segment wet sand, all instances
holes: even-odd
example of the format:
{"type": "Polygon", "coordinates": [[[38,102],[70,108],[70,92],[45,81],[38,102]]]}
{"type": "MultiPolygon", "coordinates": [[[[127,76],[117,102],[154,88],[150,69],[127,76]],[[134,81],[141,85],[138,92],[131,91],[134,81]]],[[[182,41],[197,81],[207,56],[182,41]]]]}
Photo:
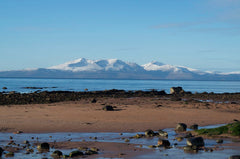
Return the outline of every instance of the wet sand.
{"type": "Polygon", "coordinates": [[[240,120],[240,104],[231,104],[189,101],[188,102],[182,101],[174,101],[165,98],[145,97],[123,98],[118,98],[105,97],[101,98],[97,98],[97,103],[91,103],[92,99],[83,99],[79,101],[64,102],[47,104],[12,105],[6,105],[0,106],[0,110],[1,114],[0,119],[0,132],[8,132],[21,131],[29,133],[65,132],[139,132],[148,129],[158,130],[159,129],[175,127],[177,123],[182,122],[188,125],[196,123],[201,126],[227,123],[231,122],[235,119],[240,120]],[[106,105],[110,105],[115,106],[115,111],[105,111],[101,108],[106,105]]]}

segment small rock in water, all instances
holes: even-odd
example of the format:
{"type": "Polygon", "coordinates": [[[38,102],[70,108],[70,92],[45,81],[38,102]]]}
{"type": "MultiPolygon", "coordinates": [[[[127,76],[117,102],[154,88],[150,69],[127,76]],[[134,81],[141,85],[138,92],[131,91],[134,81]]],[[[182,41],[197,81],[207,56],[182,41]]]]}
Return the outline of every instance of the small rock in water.
{"type": "Polygon", "coordinates": [[[168,133],[162,130],[158,130],[159,135],[163,137],[168,137],[168,133]]]}
{"type": "Polygon", "coordinates": [[[198,130],[198,124],[194,124],[189,127],[189,128],[194,130],[198,130]]]}
{"type": "Polygon", "coordinates": [[[0,147],[0,159],[4,150],[0,147]]]}
{"type": "Polygon", "coordinates": [[[48,151],[50,149],[50,145],[48,143],[44,142],[45,143],[41,143],[41,144],[37,146],[37,149],[40,151],[48,151]]]}
{"type": "Polygon", "coordinates": [[[72,151],[69,155],[69,157],[77,157],[85,155],[83,153],[83,152],[76,150],[77,151],[72,151]]]}
{"type": "Polygon", "coordinates": [[[187,125],[183,123],[178,123],[175,129],[175,131],[181,132],[186,131],[187,127],[187,125]]]}
{"type": "Polygon", "coordinates": [[[6,87],[2,87],[2,89],[6,90],[8,88],[6,87]]]}
{"type": "Polygon", "coordinates": [[[218,139],[217,138],[216,143],[223,143],[223,140],[222,139],[218,139]]]}
{"type": "Polygon", "coordinates": [[[167,140],[159,139],[158,142],[158,146],[169,147],[170,146],[170,142],[167,140]]]}
{"type": "Polygon", "coordinates": [[[150,129],[149,129],[145,131],[145,135],[148,137],[151,137],[155,135],[154,131],[150,129]]]}
{"type": "Polygon", "coordinates": [[[14,152],[9,152],[5,154],[5,157],[14,157],[14,152]]]}
{"type": "Polygon", "coordinates": [[[175,137],[176,140],[180,142],[185,138],[182,137],[175,137]]]}
{"type": "Polygon", "coordinates": [[[204,141],[202,137],[195,137],[191,138],[188,138],[187,141],[187,145],[190,146],[195,146],[200,147],[204,146],[204,141]]]}
{"type": "Polygon", "coordinates": [[[51,156],[55,158],[59,158],[63,155],[61,151],[57,150],[55,150],[52,154],[51,156]]]}
{"type": "Polygon", "coordinates": [[[240,155],[233,155],[228,158],[229,159],[240,159],[240,155]]]}

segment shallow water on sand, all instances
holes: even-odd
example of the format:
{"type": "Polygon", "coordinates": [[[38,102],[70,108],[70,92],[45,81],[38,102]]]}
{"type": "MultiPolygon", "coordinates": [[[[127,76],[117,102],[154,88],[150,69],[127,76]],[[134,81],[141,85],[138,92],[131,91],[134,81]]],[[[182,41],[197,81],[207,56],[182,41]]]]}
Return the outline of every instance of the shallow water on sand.
{"type": "MultiPolygon", "coordinates": [[[[125,143],[124,138],[128,138],[134,136],[138,133],[123,133],[121,135],[118,133],[42,133],[38,134],[34,133],[35,134],[27,133],[18,134],[6,133],[0,133],[0,147],[2,147],[10,141],[9,137],[12,136],[15,143],[23,145],[23,141],[27,140],[31,143],[54,142],[68,141],[79,142],[84,140],[87,141],[110,142],[121,143],[125,143]],[[93,139],[93,137],[97,137],[97,140],[93,139]]],[[[217,144],[215,140],[204,139],[205,147],[211,148],[212,147],[218,146],[220,150],[217,150],[212,152],[208,152],[200,151],[197,153],[185,153],[180,147],[186,146],[186,139],[180,142],[174,140],[176,134],[173,128],[165,129],[163,130],[167,131],[169,135],[168,139],[173,147],[170,149],[156,148],[153,153],[137,156],[136,158],[144,159],[151,158],[181,158],[188,159],[195,158],[199,159],[206,158],[216,158],[223,159],[235,154],[239,154],[239,148],[229,147],[221,145],[222,144],[217,144]],[[174,143],[176,143],[179,145],[174,146],[174,143]]],[[[37,150],[35,149],[34,153],[30,154],[25,154],[26,150],[23,150],[19,152],[15,153],[14,158],[23,158],[27,159],[34,158],[42,158],[44,157],[51,158],[51,153],[56,149],[50,149],[50,152],[36,154],[37,150]]],[[[136,144],[136,146],[142,145],[142,149],[148,149],[148,145],[156,145],[159,137],[154,137],[151,138],[130,139],[130,144],[136,144]]],[[[65,154],[69,154],[72,150],[60,150],[65,154]]],[[[222,125],[216,125],[212,126],[200,127],[201,128],[209,128],[221,126],[222,125]]],[[[231,139],[224,139],[224,143],[232,143],[231,139]]],[[[100,156],[99,159],[103,159],[100,156]]],[[[94,157],[98,158],[97,155],[94,157]]],[[[104,153],[103,151],[99,153],[104,153]]],[[[142,133],[144,132],[137,132],[142,133]]]]}

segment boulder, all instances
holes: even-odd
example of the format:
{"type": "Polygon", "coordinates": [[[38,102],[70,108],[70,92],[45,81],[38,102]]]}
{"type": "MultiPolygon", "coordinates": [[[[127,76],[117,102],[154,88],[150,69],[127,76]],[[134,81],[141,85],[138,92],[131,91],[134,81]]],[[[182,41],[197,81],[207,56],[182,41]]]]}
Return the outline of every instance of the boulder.
{"type": "Polygon", "coordinates": [[[55,150],[52,154],[51,156],[54,158],[60,158],[63,154],[61,151],[57,150],[55,150]]]}
{"type": "Polygon", "coordinates": [[[189,127],[189,128],[194,130],[198,130],[198,125],[196,124],[194,124],[189,127]]]}
{"type": "Polygon", "coordinates": [[[175,129],[175,131],[181,132],[186,131],[187,127],[187,125],[183,123],[178,123],[175,129]]]}
{"type": "Polygon", "coordinates": [[[153,137],[155,134],[153,130],[149,129],[145,131],[145,135],[148,137],[153,137]]]}
{"type": "Polygon", "coordinates": [[[159,139],[158,142],[158,146],[169,147],[170,146],[170,142],[167,140],[159,139]]]}
{"type": "Polygon", "coordinates": [[[0,147],[0,159],[4,150],[0,147]]]}
{"type": "Polygon", "coordinates": [[[227,159],[240,159],[240,155],[232,155],[234,156],[231,156],[227,159]]]}
{"type": "Polygon", "coordinates": [[[85,155],[89,155],[98,154],[98,151],[96,151],[89,149],[91,150],[87,150],[85,153],[85,155]]]}
{"type": "Polygon", "coordinates": [[[41,144],[37,146],[37,149],[40,151],[48,151],[50,148],[49,144],[45,142],[43,143],[41,143],[41,144]]]}
{"type": "Polygon", "coordinates": [[[223,143],[223,140],[222,139],[218,139],[217,138],[216,143],[223,143]]]}
{"type": "Polygon", "coordinates": [[[177,94],[184,93],[184,89],[183,91],[182,87],[171,87],[170,90],[170,94],[177,94]]]}
{"type": "Polygon", "coordinates": [[[159,136],[166,137],[168,137],[168,133],[167,132],[162,130],[158,130],[159,136]]]}
{"type": "Polygon", "coordinates": [[[114,111],[114,110],[113,106],[107,105],[108,106],[104,106],[103,109],[103,110],[108,111],[114,111]]]}
{"type": "Polygon", "coordinates": [[[188,138],[187,140],[187,144],[188,146],[192,146],[193,148],[193,146],[200,147],[204,146],[204,139],[201,137],[195,137],[191,138],[188,138]]]}
{"type": "Polygon", "coordinates": [[[77,151],[72,151],[69,155],[69,157],[74,158],[72,157],[77,157],[85,155],[83,153],[83,152],[76,150],[77,151]]]}

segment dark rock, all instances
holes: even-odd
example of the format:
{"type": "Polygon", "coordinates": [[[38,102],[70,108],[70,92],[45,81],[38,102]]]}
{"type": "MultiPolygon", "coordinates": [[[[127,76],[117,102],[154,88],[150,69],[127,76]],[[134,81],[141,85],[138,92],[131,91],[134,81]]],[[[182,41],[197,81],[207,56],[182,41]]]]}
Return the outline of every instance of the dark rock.
{"type": "Polygon", "coordinates": [[[178,123],[175,129],[175,131],[180,132],[186,131],[187,127],[187,125],[183,123],[178,123]]]}
{"type": "Polygon", "coordinates": [[[50,145],[48,143],[44,142],[45,143],[41,143],[41,144],[37,146],[38,150],[49,150],[50,149],[50,145]]]}
{"type": "Polygon", "coordinates": [[[5,90],[9,88],[6,87],[1,88],[5,90]]]}
{"type": "Polygon", "coordinates": [[[145,131],[145,135],[148,137],[153,137],[155,134],[153,130],[149,129],[145,131]]]}
{"type": "Polygon", "coordinates": [[[184,138],[188,138],[193,137],[192,133],[191,132],[187,132],[184,136],[184,138]]]}
{"type": "Polygon", "coordinates": [[[183,91],[182,87],[171,87],[170,90],[170,94],[177,94],[184,93],[184,89],[183,91]]]}
{"type": "Polygon", "coordinates": [[[158,134],[163,137],[168,137],[168,133],[162,130],[158,130],[158,134]]]}
{"type": "Polygon", "coordinates": [[[85,155],[89,155],[98,154],[98,151],[96,151],[89,149],[91,150],[87,150],[85,153],[85,155]]]}
{"type": "Polygon", "coordinates": [[[107,105],[108,106],[104,106],[103,109],[103,110],[108,111],[114,111],[114,110],[113,106],[107,105]]]}
{"type": "Polygon", "coordinates": [[[5,157],[14,157],[14,152],[9,152],[5,154],[5,157]]]}
{"type": "Polygon", "coordinates": [[[198,130],[198,125],[196,124],[194,124],[189,127],[189,128],[194,130],[198,130]]]}
{"type": "Polygon", "coordinates": [[[240,155],[233,155],[228,158],[229,159],[240,159],[240,155]]]}
{"type": "Polygon", "coordinates": [[[188,138],[187,141],[187,145],[189,146],[193,146],[200,147],[204,146],[204,139],[201,137],[195,137],[191,138],[188,138]]]}
{"type": "Polygon", "coordinates": [[[183,148],[185,152],[195,153],[198,152],[198,148],[190,146],[184,146],[184,148],[183,148]]]}
{"type": "Polygon", "coordinates": [[[77,151],[72,151],[69,155],[69,157],[77,157],[85,155],[83,153],[83,152],[76,150],[77,151]]]}
{"type": "Polygon", "coordinates": [[[158,146],[169,147],[170,146],[170,142],[167,140],[159,139],[158,142],[158,146]]]}
{"type": "Polygon", "coordinates": [[[0,147],[0,159],[4,150],[0,147]]]}
{"type": "Polygon", "coordinates": [[[180,142],[184,139],[184,138],[180,136],[181,137],[175,137],[176,140],[180,142]]]}
{"type": "Polygon", "coordinates": [[[60,158],[63,154],[61,151],[57,150],[56,150],[50,155],[55,158],[60,158]]]}
{"type": "Polygon", "coordinates": [[[92,103],[96,103],[98,101],[94,98],[91,102],[92,103]]]}
{"type": "Polygon", "coordinates": [[[217,138],[216,143],[223,143],[223,140],[222,139],[218,139],[217,138]]]}

